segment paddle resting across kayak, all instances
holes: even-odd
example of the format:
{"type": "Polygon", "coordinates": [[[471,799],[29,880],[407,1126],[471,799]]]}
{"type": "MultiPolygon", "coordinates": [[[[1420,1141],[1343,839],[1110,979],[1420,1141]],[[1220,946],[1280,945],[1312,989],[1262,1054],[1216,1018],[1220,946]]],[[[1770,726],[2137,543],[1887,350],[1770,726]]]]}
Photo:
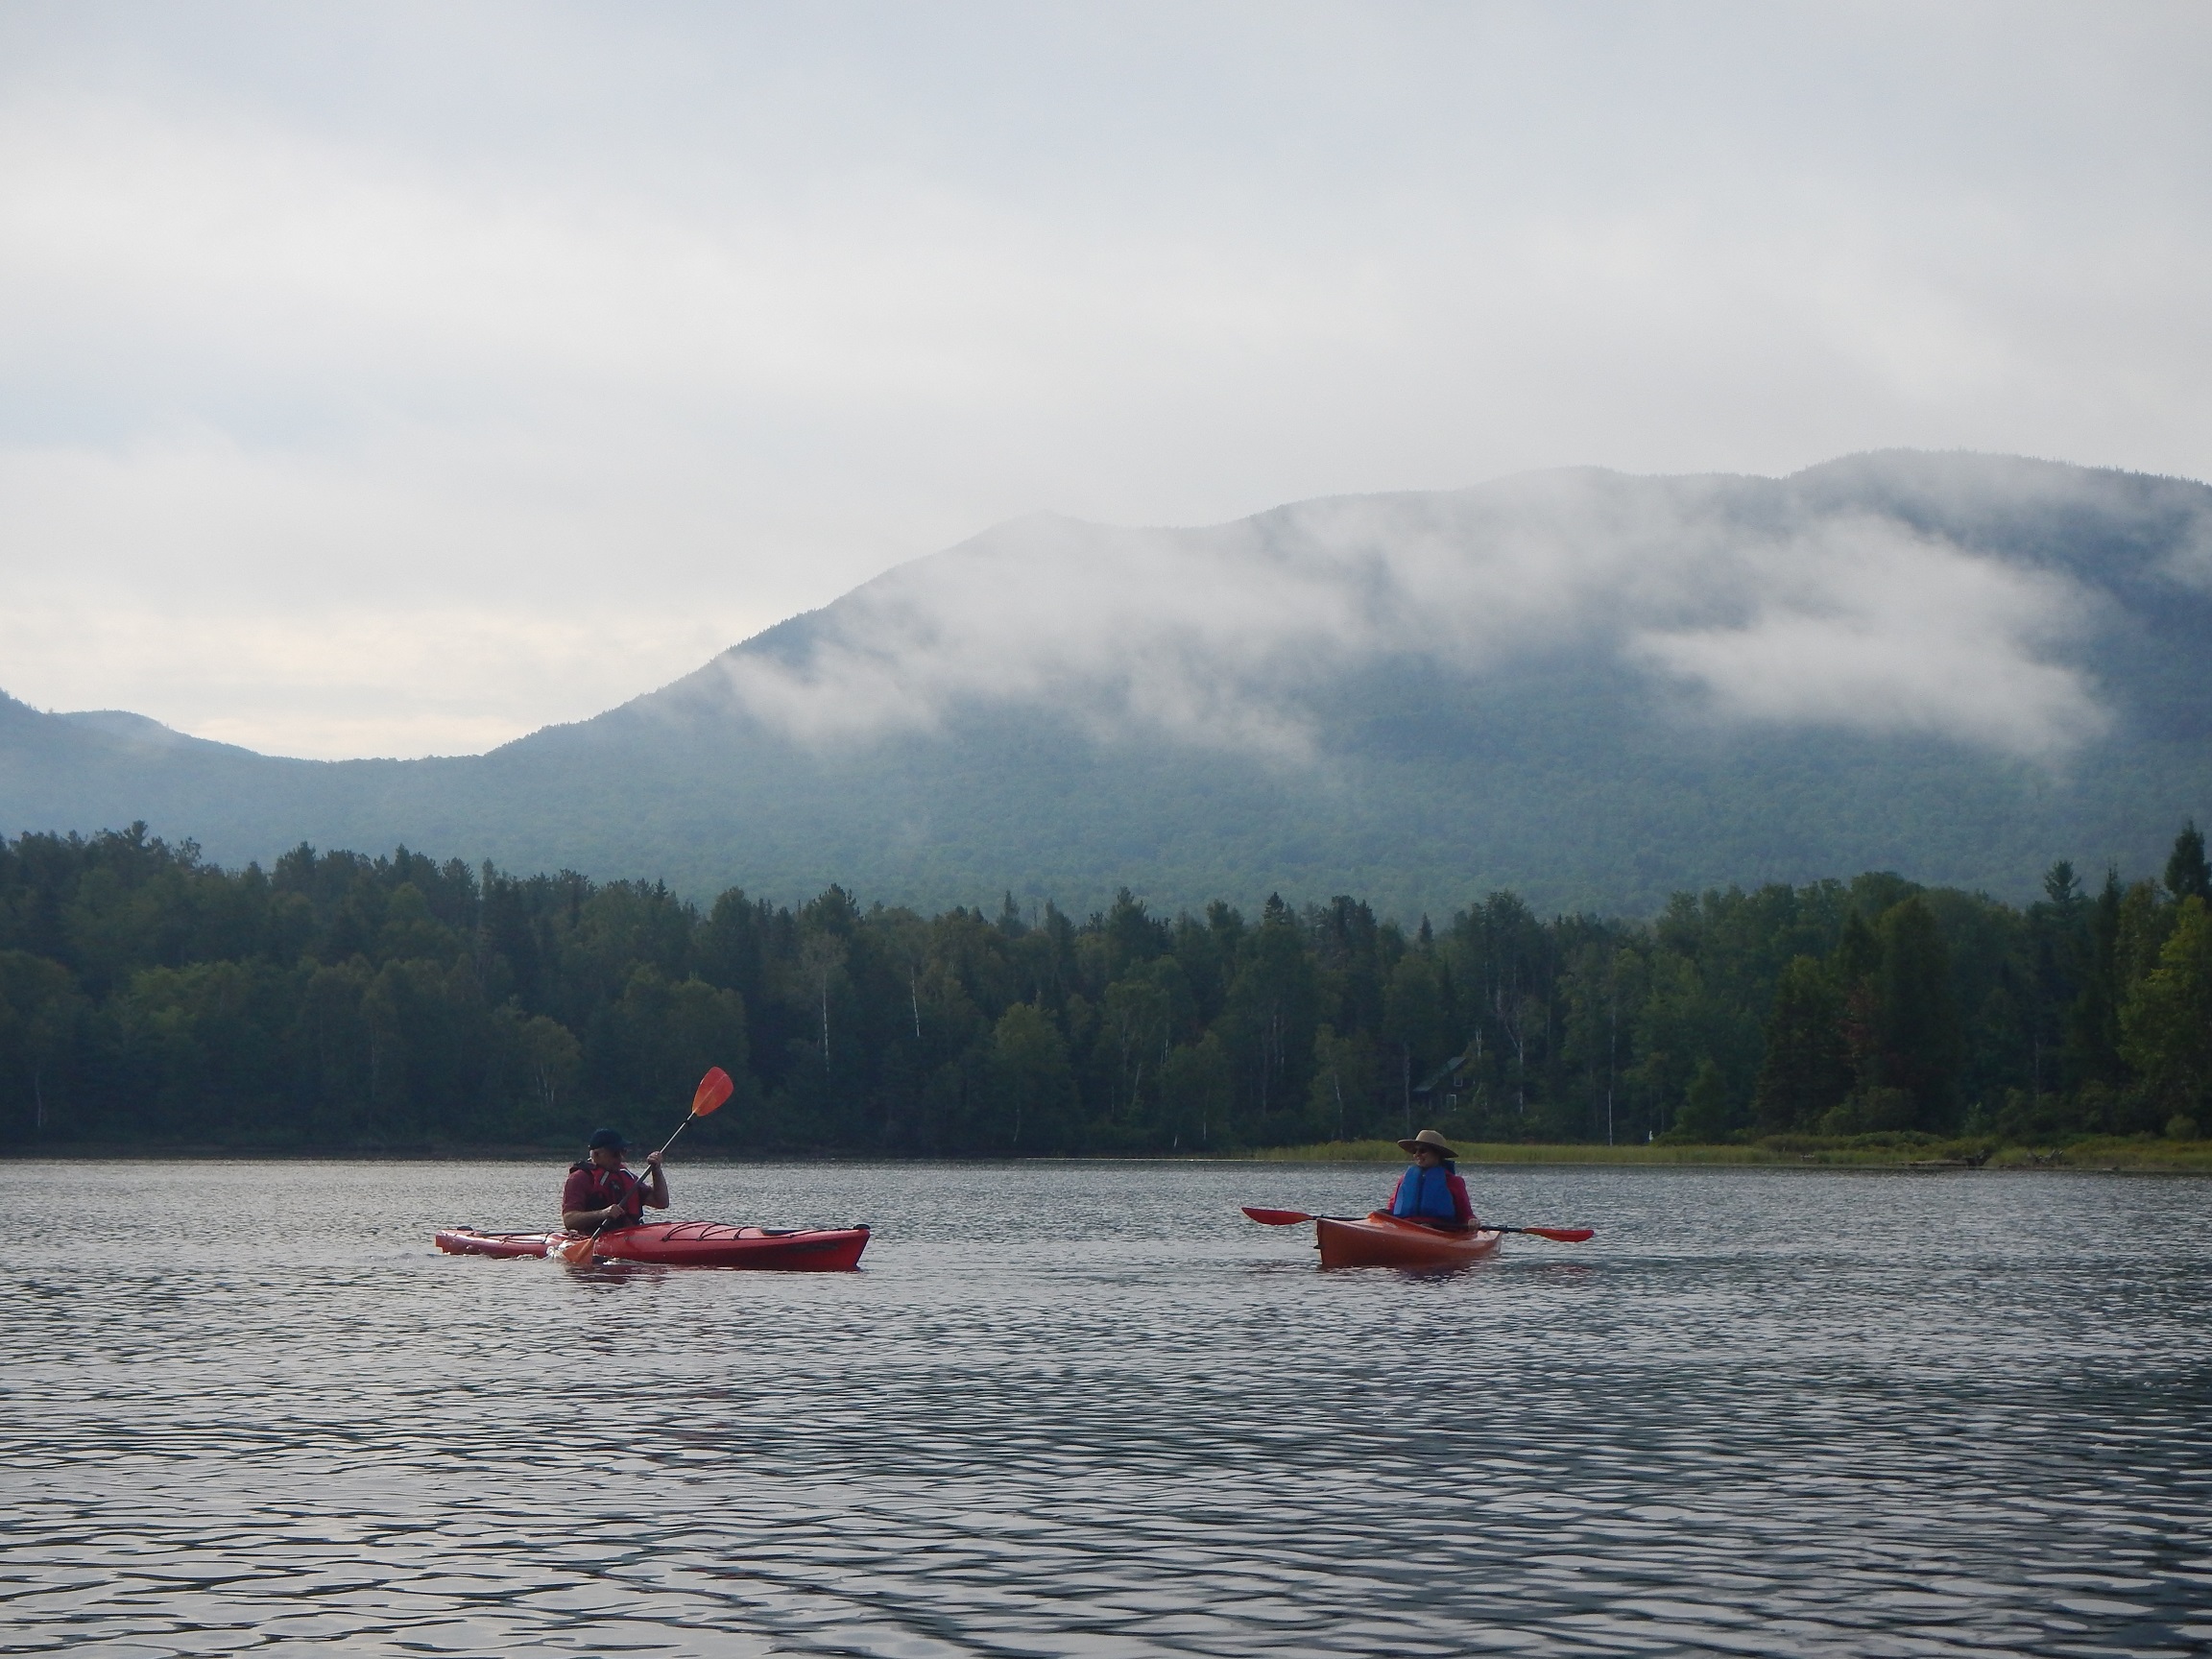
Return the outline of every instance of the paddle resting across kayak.
{"type": "MultiPolygon", "coordinates": [[[[648,1223],[601,1231],[591,1240],[591,1259],[643,1263],[795,1271],[848,1271],[855,1268],[871,1235],[867,1226],[815,1230],[777,1230],[698,1221],[648,1223]]],[[[445,1253],[513,1258],[543,1256],[585,1236],[574,1233],[484,1233],[470,1227],[454,1227],[434,1234],[435,1243],[445,1253]]]]}

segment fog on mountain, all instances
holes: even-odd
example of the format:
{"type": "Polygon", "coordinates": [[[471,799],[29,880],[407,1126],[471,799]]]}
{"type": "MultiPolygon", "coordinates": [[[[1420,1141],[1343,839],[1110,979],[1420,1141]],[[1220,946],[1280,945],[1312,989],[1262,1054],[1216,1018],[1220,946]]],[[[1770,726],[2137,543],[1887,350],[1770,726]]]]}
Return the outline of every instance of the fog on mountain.
{"type": "Polygon", "coordinates": [[[1999,457],[1887,451],[1786,477],[1641,478],[1592,470],[1533,474],[1463,491],[1311,501],[1205,530],[1119,529],[1032,517],[896,569],[827,608],[774,627],[664,688],[600,716],[460,760],[314,763],[263,758],[107,716],[50,716],[0,704],[0,800],[17,824],[90,831],[142,818],[234,863],[296,846],[440,845],[510,866],[660,878],[701,899],[730,884],[795,902],[835,881],[898,903],[968,903],[1004,891],[1084,910],[1125,884],[1168,906],[1357,892],[1402,920],[1510,887],[1540,908],[1650,914],[1674,891],[1879,867],[2019,900],[2056,854],[2146,866],[2167,828],[2212,801],[2212,490],[2180,481],[1999,457]]]}

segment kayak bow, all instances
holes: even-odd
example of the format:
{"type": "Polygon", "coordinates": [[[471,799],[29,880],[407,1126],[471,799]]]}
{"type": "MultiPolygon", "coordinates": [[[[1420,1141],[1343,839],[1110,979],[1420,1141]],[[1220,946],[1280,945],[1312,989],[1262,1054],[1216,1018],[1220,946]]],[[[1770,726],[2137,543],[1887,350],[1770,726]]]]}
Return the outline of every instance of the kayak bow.
{"type": "Polygon", "coordinates": [[[1380,1266],[1426,1268],[1456,1266],[1486,1259],[1497,1252],[1503,1235],[1495,1229],[1450,1233],[1376,1211],[1363,1219],[1315,1217],[1317,1242],[1323,1268],[1380,1266]]]}

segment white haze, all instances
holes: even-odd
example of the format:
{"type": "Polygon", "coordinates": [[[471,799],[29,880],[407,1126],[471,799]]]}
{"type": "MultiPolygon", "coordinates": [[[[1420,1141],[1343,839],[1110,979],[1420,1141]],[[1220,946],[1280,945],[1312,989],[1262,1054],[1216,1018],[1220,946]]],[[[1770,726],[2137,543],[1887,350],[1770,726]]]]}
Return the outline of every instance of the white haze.
{"type": "MultiPolygon", "coordinates": [[[[1041,511],[1118,524],[1206,524],[1320,495],[1463,485],[1559,466],[1780,474],[1835,455],[1898,445],[2038,455],[2181,475],[2212,476],[2212,10],[2190,4],[1333,4],[1286,0],[1074,5],[353,0],[14,0],[0,9],[0,686],[46,708],[131,707],[198,733],[308,756],[471,751],[666,684],[732,641],[986,526],[1041,511]]],[[[2080,728],[2062,680],[1900,682],[1863,648],[1862,595],[1824,596],[1816,549],[1709,555],[1711,579],[1757,578],[1766,623],[1679,608],[1623,645],[1671,685],[1752,717],[1942,718],[2024,751],[2080,728]],[[1808,652],[1835,665],[1793,691],[1773,679],[1808,652]]],[[[1189,617],[1188,591],[1243,574],[1160,557],[1161,593],[1104,600],[1178,618],[1127,693],[1171,726],[1275,729],[1263,703],[1219,691],[1303,654],[1358,654],[1403,620],[1337,612],[1334,580],[1291,575],[1241,636],[1189,617]]],[[[1518,608],[1601,589],[1610,576],[1500,555],[1518,608]]],[[[2036,598],[2002,590],[1978,660],[2032,649],[2036,598]]],[[[1402,607],[1461,589],[1411,547],[1390,554],[1402,607]]],[[[1415,616],[1420,650],[1493,640],[1480,621],[1415,616]]],[[[1055,672],[1016,647],[996,680],[1055,672]]],[[[1925,563],[1932,605],[1956,575],[1925,563]]]]}
{"type": "Polygon", "coordinates": [[[1780,535],[1750,532],[1713,506],[1714,486],[1688,479],[1667,486],[1578,470],[1521,478],[1477,492],[1314,501],[1206,531],[1124,530],[1042,516],[1016,522],[875,582],[814,619],[803,649],[733,651],[717,664],[740,707],[773,728],[815,744],[932,728],[976,703],[1011,703],[1071,712],[1103,738],[1154,735],[1295,759],[1311,753],[1312,701],[1344,673],[1387,659],[1423,659],[1479,679],[1543,653],[1571,648],[1640,667],[1686,717],[1934,734],[2024,757],[2056,762],[2108,721],[2091,682],[2067,657],[2102,617],[2100,597],[2065,577],[1975,554],[1872,515],[1815,518],[1780,535]]]}

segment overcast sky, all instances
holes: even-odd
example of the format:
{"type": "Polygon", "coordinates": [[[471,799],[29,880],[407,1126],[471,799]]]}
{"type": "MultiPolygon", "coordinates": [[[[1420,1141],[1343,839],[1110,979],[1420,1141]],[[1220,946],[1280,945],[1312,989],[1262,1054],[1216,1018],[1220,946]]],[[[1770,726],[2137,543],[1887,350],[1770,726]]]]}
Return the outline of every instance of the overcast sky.
{"type": "Polygon", "coordinates": [[[1458,486],[1549,466],[1776,473],[1869,446],[1969,447],[2212,477],[2212,10],[2200,5],[149,5],[0,2],[0,687],[43,708],[132,708],[196,733],[297,755],[467,753],[659,686],[757,629],[1001,520],[1037,510],[1132,525],[1213,523],[1318,494],[1458,486]]]}

